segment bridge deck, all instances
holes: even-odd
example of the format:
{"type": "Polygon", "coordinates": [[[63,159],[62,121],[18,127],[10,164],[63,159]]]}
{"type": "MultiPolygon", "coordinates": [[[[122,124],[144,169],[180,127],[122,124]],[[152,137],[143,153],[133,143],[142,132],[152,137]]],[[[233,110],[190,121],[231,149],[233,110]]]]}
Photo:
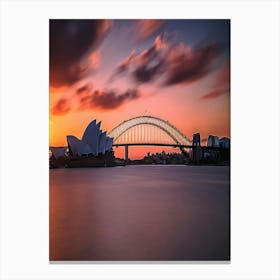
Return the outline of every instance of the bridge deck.
{"type": "MultiPolygon", "coordinates": [[[[118,147],[125,146],[163,146],[167,147],[182,148],[194,148],[197,146],[189,145],[174,144],[156,143],[122,143],[120,144],[113,144],[112,146],[118,147]]],[[[215,147],[201,146],[202,149],[210,149],[221,150],[224,148],[219,147],[215,147]]]]}

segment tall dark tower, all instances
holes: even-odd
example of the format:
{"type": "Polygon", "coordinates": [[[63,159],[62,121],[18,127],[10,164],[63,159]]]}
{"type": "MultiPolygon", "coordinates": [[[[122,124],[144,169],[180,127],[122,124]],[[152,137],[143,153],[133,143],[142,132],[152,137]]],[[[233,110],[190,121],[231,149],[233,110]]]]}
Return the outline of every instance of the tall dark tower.
{"type": "Polygon", "coordinates": [[[198,146],[201,147],[200,133],[197,133],[193,134],[193,146],[197,146],[196,147],[198,146]]]}
{"type": "Polygon", "coordinates": [[[125,162],[128,162],[128,158],[129,160],[128,155],[128,145],[125,145],[125,162]]]}
{"type": "Polygon", "coordinates": [[[192,160],[197,164],[199,163],[202,157],[202,151],[201,146],[200,133],[195,133],[194,135],[193,133],[193,137],[192,146],[193,144],[192,152],[193,150],[192,156],[192,160]]]}

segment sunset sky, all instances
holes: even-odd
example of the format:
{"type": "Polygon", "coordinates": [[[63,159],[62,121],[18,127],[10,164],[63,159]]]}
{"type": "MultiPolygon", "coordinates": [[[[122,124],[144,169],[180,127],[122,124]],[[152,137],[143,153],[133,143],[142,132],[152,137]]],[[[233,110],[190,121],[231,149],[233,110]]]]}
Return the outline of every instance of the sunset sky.
{"type": "MultiPolygon", "coordinates": [[[[194,132],[200,132],[202,139],[206,139],[209,134],[230,137],[230,20],[50,20],[50,146],[66,146],[66,135],[74,135],[81,139],[83,133],[87,125],[94,119],[102,121],[101,129],[108,132],[123,121],[141,115],[149,115],[161,118],[170,122],[191,139],[194,132]]],[[[130,158],[140,158],[149,151],[160,151],[164,148],[140,147],[130,148],[130,158]]],[[[123,157],[123,148],[118,148],[115,155],[123,157]]]]}

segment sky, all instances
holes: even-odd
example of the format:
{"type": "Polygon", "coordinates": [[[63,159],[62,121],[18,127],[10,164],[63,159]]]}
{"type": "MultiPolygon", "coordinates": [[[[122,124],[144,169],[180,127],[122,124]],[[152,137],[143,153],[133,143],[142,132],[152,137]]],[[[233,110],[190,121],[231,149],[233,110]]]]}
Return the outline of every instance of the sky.
{"type": "MultiPolygon", "coordinates": [[[[211,134],[220,137],[230,137],[230,20],[163,20],[138,20],[50,20],[50,66],[49,70],[50,114],[50,146],[67,146],[66,135],[74,135],[81,139],[84,131],[88,124],[93,120],[101,121],[101,129],[108,132],[125,120],[138,116],[145,115],[154,116],[166,120],[175,126],[191,140],[194,133],[199,132],[202,139],[206,139],[211,134]]],[[[151,147],[130,147],[130,158],[140,158],[148,152],[156,152],[164,150],[170,152],[180,150],[151,147]]],[[[118,148],[114,151],[117,156],[123,157],[123,148],[118,148]]]]}

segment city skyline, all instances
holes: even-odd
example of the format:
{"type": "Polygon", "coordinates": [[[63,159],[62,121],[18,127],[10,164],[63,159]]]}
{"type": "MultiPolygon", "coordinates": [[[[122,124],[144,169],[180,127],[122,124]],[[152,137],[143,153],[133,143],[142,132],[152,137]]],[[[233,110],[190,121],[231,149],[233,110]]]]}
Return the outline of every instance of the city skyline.
{"type": "MultiPolygon", "coordinates": [[[[203,140],[211,134],[230,138],[230,20],[50,20],[50,146],[66,146],[66,135],[74,135],[81,138],[84,127],[90,120],[95,119],[102,121],[102,127],[108,132],[125,120],[141,115],[150,115],[167,120],[175,126],[188,137],[192,138],[193,133],[200,132],[203,140]]],[[[163,147],[159,148],[136,147],[130,150],[130,155],[137,158],[147,153],[147,149],[151,152],[161,151],[163,147]]],[[[116,155],[123,154],[123,148],[116,155]]]]}

